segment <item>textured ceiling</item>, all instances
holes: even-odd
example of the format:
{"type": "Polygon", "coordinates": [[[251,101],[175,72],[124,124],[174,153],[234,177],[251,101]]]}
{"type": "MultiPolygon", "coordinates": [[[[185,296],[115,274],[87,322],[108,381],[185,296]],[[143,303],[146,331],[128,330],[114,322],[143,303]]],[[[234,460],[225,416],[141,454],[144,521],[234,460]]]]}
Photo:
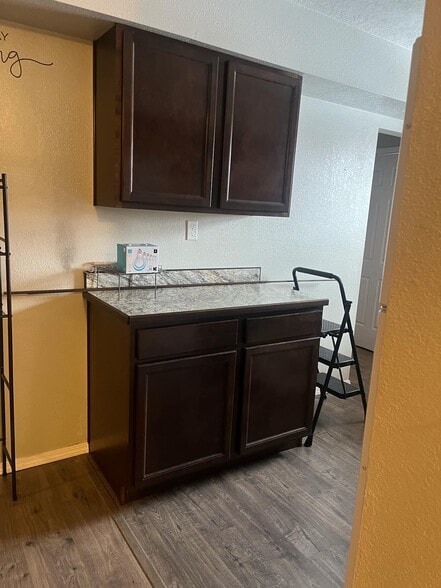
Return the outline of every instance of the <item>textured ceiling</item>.
{"type": "Polygon", "coordinates": [[[411,48],[415,40],[421,33],[425,0],[288,0],[293,3],[341,21],[348,25],[396,44],[407,48],[411,48]]]}

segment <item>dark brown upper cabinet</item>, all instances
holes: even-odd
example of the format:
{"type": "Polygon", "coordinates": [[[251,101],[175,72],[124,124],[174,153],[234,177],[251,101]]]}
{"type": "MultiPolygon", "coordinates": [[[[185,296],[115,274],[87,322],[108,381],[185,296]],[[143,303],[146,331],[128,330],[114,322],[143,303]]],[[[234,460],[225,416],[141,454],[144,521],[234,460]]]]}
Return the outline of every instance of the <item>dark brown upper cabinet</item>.
{"type": "Polygon", "coordinates": [[[124,201],[158,204],[195,206],[205,208],[211,206],[213,183],[213,159],[215,132],[219,58],[209,51],[162,37],[147,34],[142,31],[132,29],[125,31],[123,50],[122,195],[124,201]]]}
{"type": "Polygon", "coordinates": [[[237,61],[229,61],[228,66],[220,208],[229,210],[262,212],[282,214],[289,213],[294,154],[300,96],[301,81],[297,76],[237,61]]]}
{"type": "Polygon", "coordinates": [[[295,144],[302,78],[295,74],[233,58],[228,55],[130,27],[117,25],[94,43],[95,121],[95,205],[120,207],[288,216],[289,212],[295,144]]]}
{"type": "Polygon", "coordinates": [[[208,50],[136,29],[117,26],[95,43],[95,101],[96,105],[95,204],[135,207],[153,207],[210,208],[213,196],[213,169],[215,134],[217,115],[219,57],[208,50]],[[109,74],[114,77],[109,89],[109,74]],[[104,104],[106,113],[101,112],[104,104]],[[110,123],[116,120],[116,127],[110,123]]]}

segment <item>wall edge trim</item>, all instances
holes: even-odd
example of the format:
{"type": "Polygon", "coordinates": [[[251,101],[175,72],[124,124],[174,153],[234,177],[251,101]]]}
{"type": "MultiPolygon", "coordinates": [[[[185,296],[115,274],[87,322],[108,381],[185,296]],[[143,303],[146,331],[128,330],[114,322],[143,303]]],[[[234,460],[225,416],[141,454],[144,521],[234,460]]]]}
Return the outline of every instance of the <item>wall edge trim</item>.
{"type": "MultiPolygon", "coordinates": [[[[89,446],[87,442],[77,444],[52,450],[31,456],[19,458],[16,461],[16,466],[18,471],[66,459],[87,453],[89,453],[89,446]]],[[[7,472],[10,473],[10,468],[8,464],[7,472]]]]}

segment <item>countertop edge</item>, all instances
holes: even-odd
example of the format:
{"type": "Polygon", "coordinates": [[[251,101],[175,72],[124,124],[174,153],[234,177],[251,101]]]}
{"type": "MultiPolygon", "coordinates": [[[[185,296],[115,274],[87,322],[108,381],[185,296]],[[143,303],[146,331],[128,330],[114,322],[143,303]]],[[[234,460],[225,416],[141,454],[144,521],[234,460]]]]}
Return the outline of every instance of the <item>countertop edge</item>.
{"type": "Polygon", "coordinates": [[[276,311],[285,312],[292,310],[304,310],[308,308],[315,308],[327,306],[330,300],[323,298],[312,298],[304,300],[294,300],[286,302],[279,302],[260,304],[253,304],[238,306],[232,306],[225,308],[214,308],[190,310],[178,310],[170,312],[152,313],[131,316],[116,308],[111,304],[98,298],[91,293],[85,292],[83,295],[88,302],[97,304],[103,306],[121,319],[125,324],[134,325],[144,322],[168,321],[172,319],[182,319],[187,318],[191,319],[209,317],[222,317],[234,315],[238,317],[246,314],[272,312],[276,311]]]}
{"type": "Polygon", "coordinates": [[[187,318],[192,320],[200,318],[202,320],[210,317],[215,319],[215,320],[228,317],[239,318],[246,315],[267,313],[272,314],[276,311],[283,313],[292,310],[304,310],[310,308],[312,309],[325,306],[324,304],[314,301],[311,303],[286,304],[273,304],[253,306],[233,307],[222,309],[210,309],[194,311],[180,311],[168,313],[163,313],[155,315],[140,315],[128,317],[128,324],[133,325],[155,321],[167,322],[167,321],[187,318]]]}

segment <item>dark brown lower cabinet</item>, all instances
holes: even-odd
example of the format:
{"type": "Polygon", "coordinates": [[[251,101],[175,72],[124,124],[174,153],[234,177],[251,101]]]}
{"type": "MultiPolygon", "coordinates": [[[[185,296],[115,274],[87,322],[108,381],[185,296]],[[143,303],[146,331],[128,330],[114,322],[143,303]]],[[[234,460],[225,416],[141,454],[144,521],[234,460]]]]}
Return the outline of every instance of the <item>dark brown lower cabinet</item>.
{"type": "Polygon", "coordinates": [[[165,480],[181,472],[199,471],[209,465],[226,463],[230,458],[235,381],[236,351],[142,365],[137,368],[135,465],[135,483],[143,484],[153,480],[165,480]]]}
{"type": "Polygon", "coordinates": [[[87,294],[88,306],[89,443],[91,455],[122,504],[155,488],[196,473],[299,445],[302,437],[309,433],[312,420],[322,309],[320,305],[302,303],[282,312],[269,306],[259,310],[235,309],[230,312],[212,311],[188,316],[181,314],[130,318],[118,313],[87,294]]]}
{"type": "Polygon", "coordinates": [[[258,347],[247,348],[245,354],[245,367],[243,393],[242,426],[240,448],[242,454],[253,453],[280,443],[295,442],[299,437],[307,434],[311,422],[314,403],[314,395],[306,392],[315,388],[316,372],[318,357],[318,344],[315,339],[293,342],[275,343],[258,347]]]}

